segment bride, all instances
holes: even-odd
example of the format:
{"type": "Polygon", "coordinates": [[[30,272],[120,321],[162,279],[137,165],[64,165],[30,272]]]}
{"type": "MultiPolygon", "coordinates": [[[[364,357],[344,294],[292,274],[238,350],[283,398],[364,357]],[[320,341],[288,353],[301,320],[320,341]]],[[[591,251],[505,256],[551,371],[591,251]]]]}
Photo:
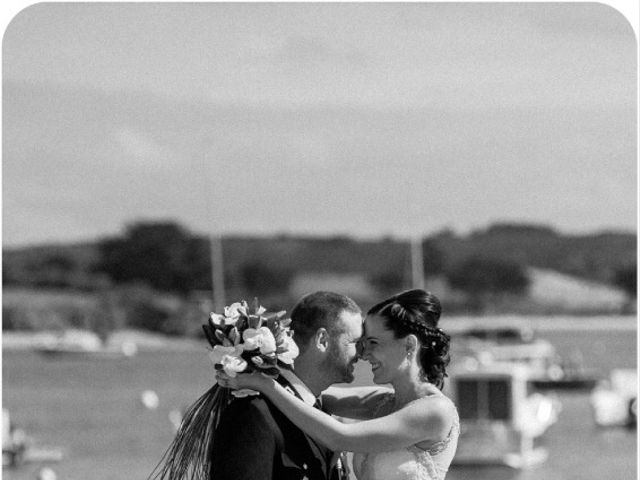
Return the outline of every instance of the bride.
{"type": "Polygon", "coordinates": [[[392,389],[373,387],[347,388],[330,388],[320,397],[324,411],[342,418],[338,419],[306,404],[286,391],[283,387],[271,378],[258,373],[244,374],[231,378],[222,373],[217,373],[218,383],[229,388],[247,388],[259,391],[265,395],[299,428],[331,449],[354,452],[353,461],[354,472],[359,480],[440,480],[444,478],[455,453],[459,432],[459,421],[457,411],[452,401],[441,392],[449,358],[449,336],[436,326],[440,315],[440,302],[435,296],[422,290],[411,290],[394,296],[372,307],[367,314],[361,346],[361,358],[371,363],[374,382],[379,385],[390,384],[392,389]]]}

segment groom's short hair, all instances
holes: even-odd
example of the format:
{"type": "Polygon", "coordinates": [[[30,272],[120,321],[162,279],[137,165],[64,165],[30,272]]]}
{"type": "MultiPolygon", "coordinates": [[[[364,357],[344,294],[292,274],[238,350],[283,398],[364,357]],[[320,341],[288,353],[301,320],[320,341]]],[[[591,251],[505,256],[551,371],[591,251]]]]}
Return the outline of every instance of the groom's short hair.
{"type": "Polygon", "coordinates": [[[304,296],[294,307],[290,316],[292,321],[291,327],[294,332],[294,339],[301,351],[305,350],[309,342],[320,328],[325,328],[331,337],[344,331],[344,326],[338,320],[343,311],[361,314],[361,309],[352,299],[344,295],[326,291],[319,291],[304,296]]]}

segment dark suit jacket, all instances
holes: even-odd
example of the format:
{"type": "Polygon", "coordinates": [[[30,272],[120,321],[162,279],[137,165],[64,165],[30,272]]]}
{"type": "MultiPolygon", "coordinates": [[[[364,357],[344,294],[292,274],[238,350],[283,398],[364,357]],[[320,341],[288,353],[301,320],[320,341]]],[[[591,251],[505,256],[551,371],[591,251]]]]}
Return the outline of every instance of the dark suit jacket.
{"type": "Polygon", "coordinates": [[[233,400],[223,413],[215,433],[211,456],[210,480],[327,480],[329,476],[335,479],[335,473],[331,471],[333,454],[306,435],[291,422],[270,402],[263,396],[252,396],[233,400]]]}

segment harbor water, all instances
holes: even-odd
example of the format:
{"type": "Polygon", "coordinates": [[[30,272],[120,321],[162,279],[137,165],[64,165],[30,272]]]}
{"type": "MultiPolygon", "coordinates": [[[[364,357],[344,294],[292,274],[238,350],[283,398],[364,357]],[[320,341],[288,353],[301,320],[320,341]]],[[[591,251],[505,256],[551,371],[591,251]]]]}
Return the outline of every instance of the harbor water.
{"type": "MultiPolygon", "coordinates": [[[[141,351],[136,357],[104,360],[51,359],[26,350],[14,351],[3,348],[3,407],[10,409],[12,424],[28,433],[38,447],[62,447],[65,456],[59,463],[27,464],[17,469],[3,469],[3,478],[14,480],[33,480],[42,466],[52,467],[59,480],[125,480],[147,478],[171,441],[174,431],[170,416],[185,408],[211,385],[213,372],[204,343],[193,351],[141,351]],[[144,404],[141,395],[146,389],[155,392],[159,400],[157,406],[144,404]]],[[[447,480],[631,480],[637,478],[637,431],[624,428],[602,429],[594,424],[588,392],[558,392],[563,407],[558,420],[545,434],[544,443],[550,452],[547,462],[531,470],[516,470],[506,467],[452,467],[447,480]]],[[[637,326],[632,322],[625,328],[605,328],[544,328],[537,332],[539,337],[550,340],[561,354],[581,354],[586,369],[593,369],[604,378],[614,368],[637,368],[637,326]]],[[[368,383],[370,376],[367,363],[360,362],[357,369],[357,383],[368,383]]]]}

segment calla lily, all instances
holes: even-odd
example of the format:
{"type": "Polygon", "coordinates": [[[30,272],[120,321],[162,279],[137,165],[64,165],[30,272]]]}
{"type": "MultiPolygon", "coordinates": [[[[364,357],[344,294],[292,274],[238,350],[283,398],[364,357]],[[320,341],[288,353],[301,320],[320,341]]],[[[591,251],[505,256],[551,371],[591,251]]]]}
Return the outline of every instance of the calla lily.
{"type": "Polygon", "coordinates": [[[225,324],[229,324],[229,319],[225,318],[225,316],[211,312],[210,315],[210,320],[214,325],[219,326],[223,325],[223,321],[224,323],[225,324]]]}
{"type": "Polygon", "coordinates": [[[250,309],[248,309],[252,314],[260,316],[261,315],[266,312],[266,309],[262,306],[261,306],[257,297],[255,297],[252,303],[252,305],[250,309]]]}
{"type": "Polygon", "coordinates": [[[246,361],[240,357],[232,355],[226,355],[222,358],[221,362],[224,372],[230,377],[235,377],[239,373],[245,371],[248,365],[246,361]]]}
{"type": "Polygon", "coordinates": [[[283,336],[282,342],[278,349],[287,349],[284,352],[277,354],[277,358],[282,362],[290,365],[294,363],[294,359],[299,355],[299,349],[297,345],[291,336],[285,333],[283,336]]]}
{"type": "Polygon", "coordinates": [[[271,331],[266,327],[261,327],[257,329],[249,328],[243,331],[244,349],[248,351],[258,348],[260,349],[261,354],[270,354],[275,352],[276,348],[276,341],[271,331]]]}
{"type": "Polygon", "coordinates": [[[224,310],[224,315],[227,319],[227,323],[230,323],[229,320],[233,320],[234,325],[241,315],[247,316],[247,306],[246,302],[236,302],[228,306],[226,306],[224,310]]]}
{"type": "Polygon", "coordinates": [[[209,355],[209,357],[214,364],[222,364],[223,357],[229,356],[233,356],[238,357],[242,354],[243,349],[242,345],[230,346],[215,345],[212,351],[209,355]]]}

